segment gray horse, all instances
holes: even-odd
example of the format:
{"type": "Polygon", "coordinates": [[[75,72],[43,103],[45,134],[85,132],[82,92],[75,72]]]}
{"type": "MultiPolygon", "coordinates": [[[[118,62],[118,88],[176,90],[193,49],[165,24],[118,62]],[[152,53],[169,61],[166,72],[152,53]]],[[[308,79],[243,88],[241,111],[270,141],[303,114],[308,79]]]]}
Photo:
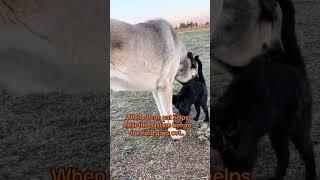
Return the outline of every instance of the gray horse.
{"type": "MultiPolygon", "coordinates": [[[[110,75],[111,89],[116,90],[141,91],[148,91],[152,92],[159,112],[161,116],[173,115],[172,104],[172,84],[174,80],[181,82],[185,82],[189,80],[197,74],[197,68],[191,66],[191,61],[188,57],[188,51],[177,35],[174,29],[167,21],[160,19],[133,25],[117,20],[111,19],[110,30],[110,45],[111,49],[110,53],[111,57],[110,66],[110,75]]],[[[182,136],[171,136],[176,139],[182,138],[186,132],[180,129],[182,136]]],[[[174,128],[170,128],[169,131],[178,131],[174,128]]],[[[164,122],[172,124],[172,120],[164,122]]]]}

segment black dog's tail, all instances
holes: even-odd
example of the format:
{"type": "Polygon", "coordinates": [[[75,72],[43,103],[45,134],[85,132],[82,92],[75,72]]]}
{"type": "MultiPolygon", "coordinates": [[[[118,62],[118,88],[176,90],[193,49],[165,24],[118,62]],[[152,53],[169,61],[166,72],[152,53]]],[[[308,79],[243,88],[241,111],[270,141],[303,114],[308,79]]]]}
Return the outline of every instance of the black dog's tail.
{"type": "Polygon", "coordinates": [[[281,39],[283,44],[284,50],[285,51],[287,56],[285,64],[290,64],[296,67],[300,70],[305,74],[306,72],[305,68],[305,64],[302,57],[297,41],[295,29],[295,9],[292,0],[277,0],[280,6],[282,13],[282,20],[281,39]]]}
{"type": "Polygon", "coordinates": [[[205,80],[203,75],[202,66],[202,62],[200,60],[198,55],[194,57],[196,58],[195,59],[198,65],[198,76],[200,81],[205,83],[205,80]]]}

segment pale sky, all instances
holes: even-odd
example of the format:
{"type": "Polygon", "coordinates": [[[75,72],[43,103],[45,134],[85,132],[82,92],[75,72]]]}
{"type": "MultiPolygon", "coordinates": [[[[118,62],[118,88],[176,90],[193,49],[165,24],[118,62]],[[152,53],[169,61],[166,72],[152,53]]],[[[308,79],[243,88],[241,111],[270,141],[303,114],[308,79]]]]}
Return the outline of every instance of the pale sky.
{"type": "Polygon", "coordinates": [[[124,21],[133,24],[143,22],[147,20],[158,18],[163,18],[169,21],[175,26],[181,22],[192,21],[196,21],[200,23],[204,23],[210,21],[210,0],[111,0],[110,5],[110,17],[116,19],[124,21]]]}

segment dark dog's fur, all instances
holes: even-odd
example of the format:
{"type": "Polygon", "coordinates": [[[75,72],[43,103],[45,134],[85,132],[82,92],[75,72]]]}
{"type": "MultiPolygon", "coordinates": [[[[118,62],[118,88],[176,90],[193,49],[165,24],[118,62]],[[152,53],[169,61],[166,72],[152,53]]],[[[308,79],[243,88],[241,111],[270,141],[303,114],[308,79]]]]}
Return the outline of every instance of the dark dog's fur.
{"type": "Polygon", "coordinates": [[[214,107],[213,116],[213,130],[214,136],[212,146],[217,149],[220,153],[224,162],[225,167],[231,171],[242,172],[251,172],[256,158],[257,151],[256,147],[261,137],[268,134],[269,136],[278,161],[274,179],[283,179],[287,169],[289,161],[289,151],[288,146],[290,139],[299,152],[305,164],[306,174],[306,180],[316,180],[316,170],[313,149],[313,144],[311,138],[310,131],[312,124],[312,100],[309,82],[306,74],[304,62],[300,53],[299,47],[296,40],[294,28],[294,11],[292,2],[289,0],[278,0],[283,14],[283,20],[282,38],[284,50],[277,50],[258,56],[246,67],[238,68],[234,76],[233,81],[227,90],[214,107]]]}
{"type": "MultiPolygon", "coordinates": [[[[182,83],[183,86],[179,93],[175,95],[173,95],[173,101],[172,99],[173,104],[179,111],[180,115],[187,116],[189,116],[191,108],[191,107],[194,103],[197,113],[195,119],[193,120],[198,121],[201,109],[200,110],[200,106],[201,106],[205,113],[205,118],[204,122],[209,122],[209,119],[207,103],[208,96],[207,89],[205,81],[202,70],[202,64],[200,60],[199,61],[199,56],[195,56],[195,59],[192,54],[189,54],[191,58],[190,59],[198,64],[198,77],[194,77],[194,78],[185,83],[182,83]]],[[[185,123],[185,121],[182,122],[185,123]]]]}

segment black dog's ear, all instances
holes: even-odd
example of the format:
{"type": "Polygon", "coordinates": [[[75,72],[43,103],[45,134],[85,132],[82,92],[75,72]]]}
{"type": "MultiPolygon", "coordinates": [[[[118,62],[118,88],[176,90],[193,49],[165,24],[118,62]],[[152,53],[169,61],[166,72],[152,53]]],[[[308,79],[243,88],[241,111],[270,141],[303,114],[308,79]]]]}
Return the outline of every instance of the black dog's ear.
{"type": "Polygon", "coordinates": [[[188,52],[188,55],[187,53],[189,60],[190,58],[191,64],[191,68],[196,68],[196,62],[193,56],[193,53],[192,52],[188,52]]]}
{"type": "Polygon", "coordinates": [[[196,55],[195,58],[197,60],[199,60],[199,55],[196,55]]]}
{"type": "Polygon", "coordinates": [[[276,0],[259,0],[260,5],[261,9],[260,16],[260,20],[269,22],[273,22],[276,18],[277,16],[277,12],[276,10],[277,4],[276,0]]]}

